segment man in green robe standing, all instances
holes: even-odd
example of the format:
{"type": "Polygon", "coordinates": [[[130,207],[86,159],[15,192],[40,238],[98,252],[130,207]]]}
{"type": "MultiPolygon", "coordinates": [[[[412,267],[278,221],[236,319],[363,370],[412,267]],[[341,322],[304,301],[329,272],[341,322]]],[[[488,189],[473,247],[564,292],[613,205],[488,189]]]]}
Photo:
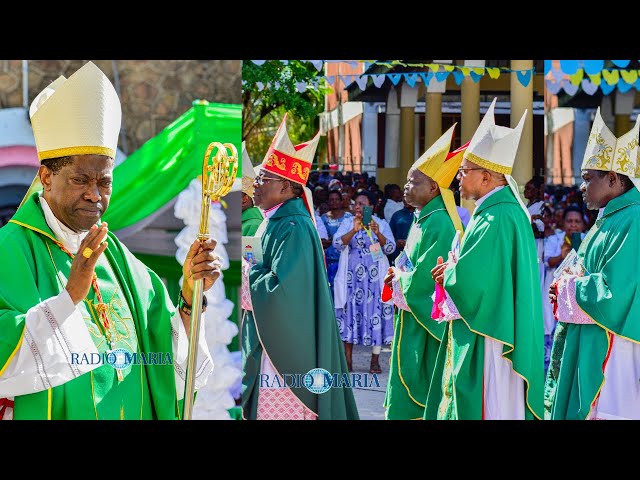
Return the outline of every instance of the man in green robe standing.
{"type": "Polygon", "coordinates": [[[241,218],[242,232],[242,236],[254,236],[259,226],[263,220],[263,216],[259,209],[255,207],[253,199],[254,191],[253,183],[256,176],[249,156],[246,147],[245,142],[243,142],[242,149],[242,214],[241,218]]]}
{"type": "Polygon", "coordinates": [[[640,242],[640,165],[638,158],[639,122],[628,132],[617,139],[602,120],[598,108],[583,158],[581,191],[587,208],[600,211],[597,220],[581,243],[577,254],[578,262],[564,269],[558,280],[552,284],[549,294],[558,322],[555,333],[545,391],[545,419],[592,420],[640,420],[640,274],[640,257],[637,252],[640,242]]]}
{"type": "Polygon", "coordinates": [[[476,200],[476,207],[459,248],[453,247],[446,263],[439,262],[432,271],[433,278],[443,289],[436,288],[436,309],[434,317],[447,323],[437,362],[443,373],[441,378],[433,377],[427,400],[424,419],[542,419],[544,371],[542,302],[535,244],[527,209],[519,196],[517,184],[511,175],[526,112],[515,129],[494,125],[495,98],[466,149],[458,176],[462,198],[476,200]]]}
{"type": "Polygon", "coordinates": [[[414,220],[408,235],[405,249],[397,258],[396,267],[389,268],[389,273],[385,278],[385,285],[392,289],[396,309],[391,361],[385,399],[386,419],[393,420],[423,419],[427,395],[436,363],[436,358],[444,330],[444,324],[435,322],[431,318],[433,303],[434,284],[430,272],[438,257],[447,255],[456,231],[462,234],[463,228],[457,211],[453,194],[448,188],[459,168],[464,149],[459,149],[448,156],[455,127],[455,124],[417,160],[409,171],[404,189],[404,200],[417,209],[414,220]]]}
{"type": "MultiPolygon", "coordinates": [[[[194,279],[203,278],[205,290],[211,287],[220,274],[220,262],[213,256],[214,240],[193,244],[183,266],[184,279],[179,307],[175,307],[159,277],[133,256],[100,219],[108,207],[112,186],[112,174],[121,118],[120,102],[110,80],[90,61],[68,79],[61,76],[35,98],[29,110],[39,158],[42,164],[33,185],[14,217],[0,231],[0,261],[5,267],[0,270],[0,404],[0,417],[18,419],[177,419],[181,416],[191,299],[194,279]]],[[[201,330],[196,369],[196,388],[202,387],[213,367],[204,334],[201,330]]]]}
{"type": "Polygon", "coordinates": [[[246,261],[243,269],[250,296],[242,329],[243,375],[242,407],[244,419],[320,420],[359,419],[352,389],[343,381],[350,378],[329,289],[321,241],[313,222],[313,207],[309,190],[305,186],[320,134],[305,144],[293,146],[286,131],[286,114],[263,161],[260,174],[256,177],[254,198],[257,205],[264,210],[268,223],[261,235],[262,261],[249,269],[246,261]]]}

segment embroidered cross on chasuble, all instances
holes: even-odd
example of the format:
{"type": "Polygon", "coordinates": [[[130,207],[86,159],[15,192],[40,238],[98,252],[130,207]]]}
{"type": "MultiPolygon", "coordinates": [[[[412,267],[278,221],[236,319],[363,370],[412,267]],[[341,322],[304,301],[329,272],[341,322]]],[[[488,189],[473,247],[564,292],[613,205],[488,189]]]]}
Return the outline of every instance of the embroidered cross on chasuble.
{"type": "MultiPolygon", "coordinates": [[[[103,303],[99,302],[92,287],[85,300],[77,305],[99,353],[99,357],[76,356],[72,361],[88,363],[100,363],[101,366],[84,375],[63,385],[65,393],[61,406],[55,400],[51,418],[56,418],[56,410],[60,410],[60,417],[67,418],[130,419],[152,419],[153,415],[144,363],[140,354],[140,348],[132,313],[111,266],[105,256],[101,255],[96,265],[95,271],[103,303]],[[104,309],[108,322],[106,327],[100,313],[104,309]]],[[[67,262],[70,269],[71,259],[58,249],[51,248],[56,263],[67,262]],[[62,255],[57,257],[55,250],[62,255]]]]}

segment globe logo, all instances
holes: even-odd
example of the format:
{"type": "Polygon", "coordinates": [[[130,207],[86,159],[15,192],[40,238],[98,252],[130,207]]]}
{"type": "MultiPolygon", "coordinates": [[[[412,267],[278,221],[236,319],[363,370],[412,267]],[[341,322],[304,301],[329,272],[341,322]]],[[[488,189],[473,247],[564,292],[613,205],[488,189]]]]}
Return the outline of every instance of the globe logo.
{"type": "Polygon", "coordinates": [[[122,348],[117,348],[107,353],[106,359],[108,364],[110,364],[113,368],[118,369],[123,369],[128,367],[132,362],[132,357],[129,352],[122,348]]]}
{"type": "Polygon", "coordinates": [[[313,368],[303,376],[303,384],[311,393],[320,394],[327,392],[331,387],[331,374],[326,370],[322,368],[313,368]]]}

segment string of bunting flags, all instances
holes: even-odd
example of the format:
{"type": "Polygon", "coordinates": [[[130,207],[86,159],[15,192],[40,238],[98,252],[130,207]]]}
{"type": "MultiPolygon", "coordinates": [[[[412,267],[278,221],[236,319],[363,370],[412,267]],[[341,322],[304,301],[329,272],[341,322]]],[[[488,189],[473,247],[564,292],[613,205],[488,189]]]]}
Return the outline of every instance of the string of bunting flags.
{"type": "Polygon", "coordinates": [[[610,94],[616,89],[623,94],[633,88],[640,91],[640,69],[626,69],[632,60],[545,60],[544,67],[545,86],[549,92],[555,95],[562,90],[571,96],[575,95],[580,89],[589,95],[594,95],[599,89],[605,96],[610,94]],[[618,68],[609,67],[605,68],[607,64],[618,68]]]}
{"type": "MultiPolygon", "coordinates": [[[[434,78],[440,82],[446,80],[451,73],[456,84],[460,85],[465,77],[471,77],[476,84],[485,74],[494,79],[499,78],[501,74],[515,72],[519,81],[524,87],[528,86],[535,72],[535,68],[520,70],[515,70],[504,67],[480,67],[433,63],[405,63],[399,60],[387,61],[345,60],[300,60],[304,62],[311,62],[319,72],[323,69],[325,63],[346,63],[355,68],[361,63],[366,63],[365,69],[372,64],[392,67],[397,66],[426,69],[428,70],[385,73],[343,74],[337,75],[318,75],[313,80],[305,82],[296,82],[296,89],[300,94],[310,87],[316,89],[324,79],[332,87],[339,76],[345,86],[355,82],[361,90],[366,89],[368,85],[372,84],[379,89],[386,81],[390,82],[395,86],[403,79],[410,87],[414,87],[419,81],[427,84],[434,78]]],[[[269,83],[256,82],[256,86],[259,92],[266,88],[280,89],[280,82],[269,83]]],[[[262,66],[267,60],[251,60],[255,65],[262,66]]],[[[289,60],[280,60],[284,65],[288,65],[289,60]]],[[[241,85],[246,86],[247,82],[243,80],[241,85]]]]}

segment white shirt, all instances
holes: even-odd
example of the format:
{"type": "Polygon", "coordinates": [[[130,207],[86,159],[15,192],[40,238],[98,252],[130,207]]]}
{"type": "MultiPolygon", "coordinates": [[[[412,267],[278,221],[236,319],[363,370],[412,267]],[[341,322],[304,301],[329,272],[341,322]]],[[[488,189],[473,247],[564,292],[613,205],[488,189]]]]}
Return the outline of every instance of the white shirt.
{"type": "Polygon", "coordinates": [[[474,212],[478,210],[478,207],[488,198],[493,194],[505,187],[505,185],[501,185],[496,187],[492,190],[486,194],[475,201],[476,207],[475,211],[474,212]]]}

